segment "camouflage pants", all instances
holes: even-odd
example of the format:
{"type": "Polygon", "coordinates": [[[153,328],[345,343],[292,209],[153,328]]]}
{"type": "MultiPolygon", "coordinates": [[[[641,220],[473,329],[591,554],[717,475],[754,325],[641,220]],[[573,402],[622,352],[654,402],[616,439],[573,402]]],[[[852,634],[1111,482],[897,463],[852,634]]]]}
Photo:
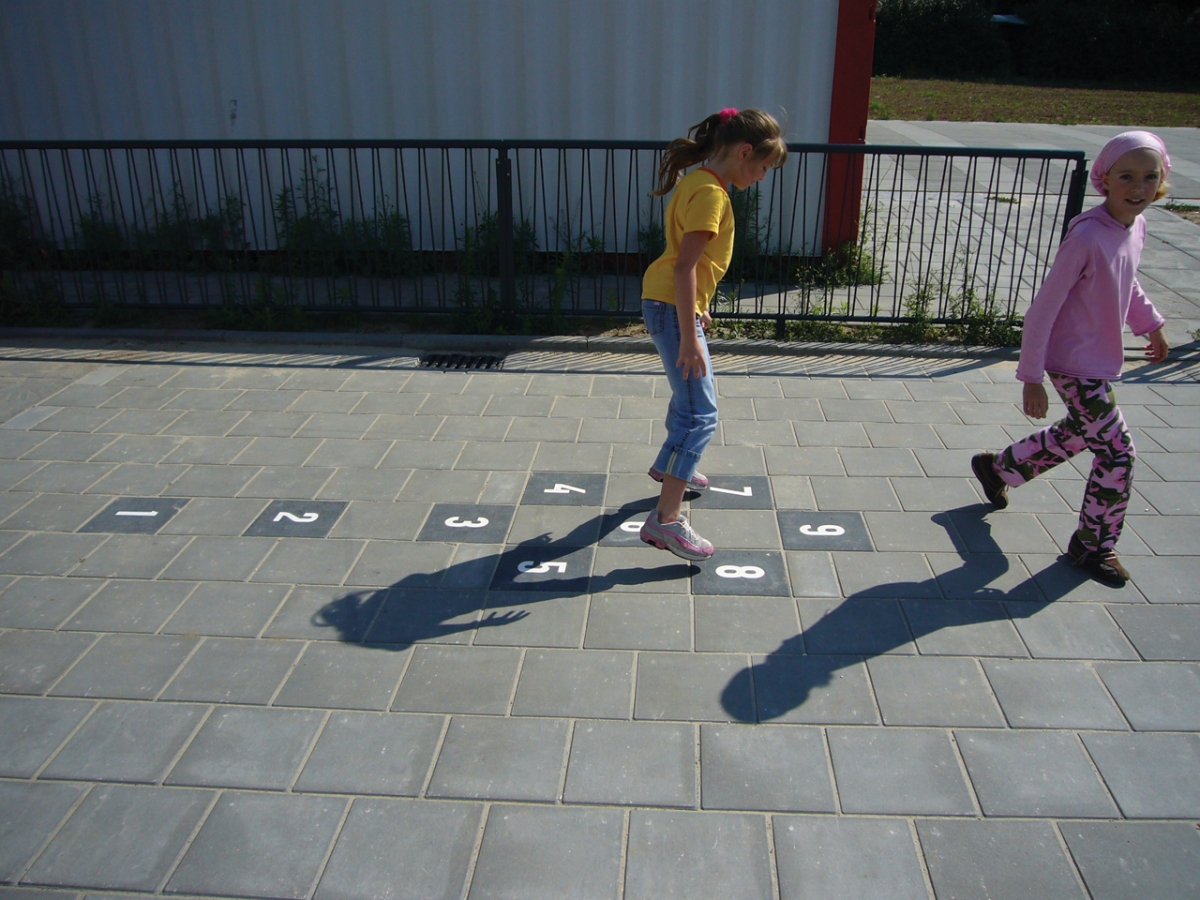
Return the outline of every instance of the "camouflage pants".
{"type": "Polygon", "coordinates": [[[1120,537],[1130,494],[1135,451],[1131,436],[1107,380],[1082,378],[1049,373],[1050,380],[1066,407],[1067,413],[1063,419],[1005,448],[996,459],[996,472],[1008,485],[1016,487],[1087,449],[1095,454],[1081,509],[1078,530],[1080,541],[1090,550],[1111,551],[1120,537]]]}

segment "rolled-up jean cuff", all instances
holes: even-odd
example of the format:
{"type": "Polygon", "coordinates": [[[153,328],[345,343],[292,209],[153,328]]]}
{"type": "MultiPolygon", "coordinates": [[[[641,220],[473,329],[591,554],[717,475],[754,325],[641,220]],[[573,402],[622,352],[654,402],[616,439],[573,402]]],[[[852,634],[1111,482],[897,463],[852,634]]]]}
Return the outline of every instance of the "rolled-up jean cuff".
{"type": "Polygon", "coordinates": [[[663,447],[658,456],[655,463],[655,469],[663,473],[680,479],[686,482],[690,480],[697,470],[701,456],[697,454],[678,448],[663,447]]]}

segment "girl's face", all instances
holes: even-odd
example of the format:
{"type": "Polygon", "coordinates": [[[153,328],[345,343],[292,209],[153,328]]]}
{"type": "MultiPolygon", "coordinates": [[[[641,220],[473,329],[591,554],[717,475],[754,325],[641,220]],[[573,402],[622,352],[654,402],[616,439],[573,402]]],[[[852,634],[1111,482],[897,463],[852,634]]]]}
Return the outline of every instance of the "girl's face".
{"type": "Polygon", "coordinates": [[[775,156],[757,157],[751,144],[747,143],[741,146],[737,153],[737,161],[730,174],[730,179],[734,186],[743,190],[754,184],[761,182],[769,171],[774,167],[776,160],[775,156]]]}
{"type": "Polygon", "coordinates": [[[1146,148],[1138,148],[1122,155],[1101,178],[1107,193],[1105,204],[1109,213],[1126,227],[1130,226],[1136,218],[1154,199],[1161,181],[1162,169],[1162,159],[1156,151],[1146,148]]]}

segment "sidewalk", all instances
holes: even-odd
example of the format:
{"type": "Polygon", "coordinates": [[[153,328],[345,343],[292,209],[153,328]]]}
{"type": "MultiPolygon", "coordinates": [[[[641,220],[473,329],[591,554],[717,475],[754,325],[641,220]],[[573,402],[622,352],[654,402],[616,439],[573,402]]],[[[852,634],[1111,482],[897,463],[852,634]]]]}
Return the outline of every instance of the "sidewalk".
{"type": "Polygon", "coordinates": [[[969,455],[1028,432],[1010,359],[717,355],[722,426],[704,461],[715,488],[691,504],[694,524],[720,548],[714,561],[695,567],[639,543],[635,528],[657,492],[644,472],[661,437],[666,387],[655,356],[515,351],[499,373],[421,371],[413,350],[5,339],[0,352],[0,884],[1,900],[78,897],[96,891],[248,897],[594,898],[719,900],[885,898],[1180,898],[1200,892],[1200,361],[1130,365],[1119,395],[1139,448],[1134,500],[1120,549],[1135,581],[1116,591],[1083,579],[1059,557],[1074,526],[1087,459],[1016,491],[1003,513],[984,505],[970,476],[969,455]]]}

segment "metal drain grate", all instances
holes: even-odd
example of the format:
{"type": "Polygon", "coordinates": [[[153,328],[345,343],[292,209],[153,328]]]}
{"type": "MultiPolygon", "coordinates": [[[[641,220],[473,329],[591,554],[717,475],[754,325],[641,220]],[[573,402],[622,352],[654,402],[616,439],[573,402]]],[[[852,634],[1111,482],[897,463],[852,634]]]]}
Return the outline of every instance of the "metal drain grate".
{"type": "Polygon", "coordinates": [[[421,368],[447,370],[500,370],[504,361],[504,355],[485,354],[439,353],[426,355],[421,361],[421,368]]]}

